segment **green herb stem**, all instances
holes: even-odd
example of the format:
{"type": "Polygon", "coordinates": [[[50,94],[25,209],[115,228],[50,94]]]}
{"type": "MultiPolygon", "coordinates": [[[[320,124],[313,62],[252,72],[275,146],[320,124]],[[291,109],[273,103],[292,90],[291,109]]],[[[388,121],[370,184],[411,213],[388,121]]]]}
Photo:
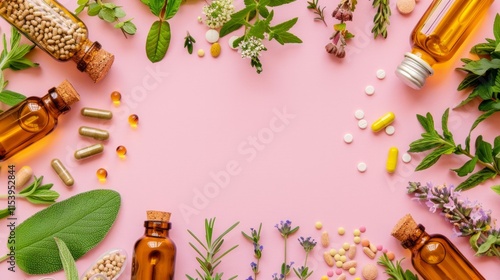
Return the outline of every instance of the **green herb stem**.
{"type": "Polygon", "coordinates": [[[0,258],[0,263],[8,259],[9,257],[7,254],[1,257],[0,258]]]}
{"type": "MultiPolygon", "coordinates": [[[[487,163],[479,159],[477,159],[477,164],[481,165],[495,172],[500,175],[500,170],[496,168],[495,167],[494,165],[487,163]]],[[[458,146],[457,147],[457,153],[460,154],[464,155],[470,158],[471,159],[475,157],[474,155],[458,146]]]]}
{"type": "Polygon", "coordinates": [[[287,278],[288,273],[287,268],[287,241],[288,237],[287,235],[284,239],[284,265],[285,271],[284,276],[284,280],[288,279],[287,278]]]}

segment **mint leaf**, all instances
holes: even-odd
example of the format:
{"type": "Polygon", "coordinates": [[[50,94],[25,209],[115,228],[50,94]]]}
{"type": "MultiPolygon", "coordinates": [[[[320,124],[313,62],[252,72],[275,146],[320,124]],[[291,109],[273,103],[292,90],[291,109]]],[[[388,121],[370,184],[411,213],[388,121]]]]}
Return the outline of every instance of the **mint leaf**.
{"type": "Polygon", "coordinates": [[[270,0],[269,2],[269,6],[274,7],[283,5],[291,3],[295,1],[296,0],[270,0]]]}
{"type": "Polygon", "coordinates": [[[473,174],[463,182],[459,184],[456,188],[456,190],[459,190],[464,191],[472,188],[476,186],[489,179],[493,179],[496,175],[495,171],[492,170],[488,168],[483,168],[483,169],[473,174]]]}
{"type": "Polygon", "coordinates": [[[453,142],[453,136],[451,132],[449,131],[448,126],[449,109],[450,108],[446,109],[442,117],[442,124],[443,135],[446,140],[453,142]]]}
{"type": "Polygon", "coordinates": [[[443,146],[436,149],[426,156],[424,158],[421,162],[416,168],[415,170],[418,171],[426,169],[430,167],[436,163],[442,155],[449,154],[453,153],[455,151],[455,147],[445,146],[443,146]]]}
{"type": "Polygon", "coordinates": [[[220,37],[223,37],[241,28],[245,22],[246,21],[242,18],[235,18],[233,17],[227,22],[223,25],[220,31],[220,37]]]}
{"type": "Polygon", "coordinates": [[[65,274],[67,280],[78,280],[79,278],[78,272],[75,261],[68,248],[64,241],[56,237],[54,237],[57,246],[59,251],[59,255],[62,263],[65,274]]]}
{"type": "Polygon", "coordinates": [[[272,30],[276,32],[283,32],[287,31],[293,27],[296,23],[298,19],[297,17],[295,18],[294,18],[279,24],[273,27],[271,27],[271,31],[272,30]]]}
{"type": "Polygon", "coordinates": [[[483,139],[482,135],[479,135],[476,139],[475,145],[476,147],[476,155],[478,159],[486,163],[492,163],[493,161],[492,150],[492,146],[490,143],[483,141],[483,139]]]}
{"type": "Polygon", "coordinates": [[[452,169],[452,171],[456,172],[457,175],[461,177],[465,176],[474,171],[478,158],[479,157],[473,157],[472,159],[468,161],[461,167],[457,169],[452,169]]]}
{"type": "Polygon", "coordinates": [[[496,193],[500,195],[500,185],[496,185],[490,188],[496,193]]]}
{"type": "Polygon", "coordinates": [[[161,61],[164,57],[169,47],[171,35],[169,22],[163,21],[155,21],[151,27],[148,33],[146,43],[146,52],[148,59],[152,62],[156,62],[161,61]]]}
{"type": "Polygon", "coordinates": [[[486,73],[489,69],[496,69],[500,68],[500,59],[495,59],[489,60],[485,58],[481,58],[480,60],[474,61],[471,62],[466,64],[463,68],[466,70],[471,72],[477,75],[482,75],[486,73]]]}
{"type": "Polygon", "coordinates": [[[1,102],[9,106],[13,106],[27,98],[23,95],[19,93],[14,92],[9,90],[4,89],[4,90],[0,92],[0,102],[1,102]]]}

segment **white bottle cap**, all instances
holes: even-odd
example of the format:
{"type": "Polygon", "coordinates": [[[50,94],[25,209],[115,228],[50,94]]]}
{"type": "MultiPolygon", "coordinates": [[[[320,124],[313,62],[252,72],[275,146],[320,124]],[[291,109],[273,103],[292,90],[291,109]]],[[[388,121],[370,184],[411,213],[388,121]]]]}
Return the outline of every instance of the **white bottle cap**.
{"type": "Polygon", "coordinates": [[[396,74],[403,82],[409,86],[414,89],[421,89],[424,85],[427,78],[434,73],[434,72],[430,65],[418,56],[412,53],[406,53],[404,59],[400,65],[396,68],[396,74]]]}

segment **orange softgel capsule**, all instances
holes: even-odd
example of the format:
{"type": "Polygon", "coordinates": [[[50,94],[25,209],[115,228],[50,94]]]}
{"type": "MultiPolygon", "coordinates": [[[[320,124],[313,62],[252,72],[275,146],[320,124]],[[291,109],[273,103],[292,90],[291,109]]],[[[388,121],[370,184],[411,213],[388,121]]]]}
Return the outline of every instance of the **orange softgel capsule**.
{"type": "Polygon", "coordinates": [[[132,127],[136,127],[137,126],[139,121],[139,117],[135,114],[133,114],[129,116],[128,121],[129,123],[132,127]]]}
{"type": "Polygon", "coordinates": [[[115,105],[119,105],[121,101],[121,93],[117,91],[113,91],[110,95],[110,97],[112,101],[115,105]]]}
{"type": "Polygon", "coordinates": [[[119,157],[125,157],[125,156],[127,152],[127,151],[126,147],[125,147],[121,145],[116,148],[116,152],[119,157]]]}
{"type": "Polygon", "coordinates": [[[108,174],[107,170],[103,168],[100,168],[96,171],[96,175],[98,179],[102,181],[106,180],[106,179],[108,175],[108,174]]]}

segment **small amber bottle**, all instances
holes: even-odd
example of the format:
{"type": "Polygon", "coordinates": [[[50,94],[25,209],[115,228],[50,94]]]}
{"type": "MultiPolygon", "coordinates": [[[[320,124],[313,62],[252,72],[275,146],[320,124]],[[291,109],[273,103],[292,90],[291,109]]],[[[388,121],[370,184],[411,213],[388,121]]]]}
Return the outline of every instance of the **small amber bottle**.
{"type": "Polygon", "coordinates": [[[144,222],[145,232],[144,236],[135,243],[132,264],[131,280],[172,280],[174,276],[175,261],[176,253],[176,247],[174,243],[169,237],[169,229],[171,228],[170,217],[170,213],[158,211],[147,211],[147,220],[144,222]]]}
{"type": "Polygon", "coordinates": [[[476,280],[485,279],[475,268],[445,236],[437,234],[428,234],[425,229],[421,224],[416,224],[411,215],[407,214],[397,224],[394,228],[391,234],[400,241],[404,248],[411,250],[413,266],[424,279],[429,280],[476,280]]]}
{"type": "Polygon", "coordinates": [[[39,140],[51,132],[57,125],[59,116],[64,113],[70,110],[70,106],[79,100],[79,95],[73,87],[68,81],[64,81],[57,87],[51,88],[45,96],[41,97],[29,97],[10,109],[0,114],[0,161],[6,160],[16,153],[39,140]]]}
{"type": "Polygon", "coordinates": [[[64,61],[73,60],[77,65],[77,69],[83,72],[87,72],[93,81],[97,82],[105,76],[110,68],[114,60],[114,56],[104,50],[98,42],[91,42],[88,38],[88,29],[82,21],[63,6],[55,0],[4,0],[0,2],[0,15],[35,44],[54,58],[60,61],[64,61]]]}
{"type": "Polygon", "coordinates": [[[432,67],[434,64],[446,61],[451,59],[474,28],[485,15],[493,0],[433,0],[428,8],[411,33],[410,42],[412,48],[411,52],[406,53],[403,61],[398,67],[396,71],[396,75],[409,86],[415,89],[419,89],[423,87],[427,78],[434,73],[432,67]]]}

